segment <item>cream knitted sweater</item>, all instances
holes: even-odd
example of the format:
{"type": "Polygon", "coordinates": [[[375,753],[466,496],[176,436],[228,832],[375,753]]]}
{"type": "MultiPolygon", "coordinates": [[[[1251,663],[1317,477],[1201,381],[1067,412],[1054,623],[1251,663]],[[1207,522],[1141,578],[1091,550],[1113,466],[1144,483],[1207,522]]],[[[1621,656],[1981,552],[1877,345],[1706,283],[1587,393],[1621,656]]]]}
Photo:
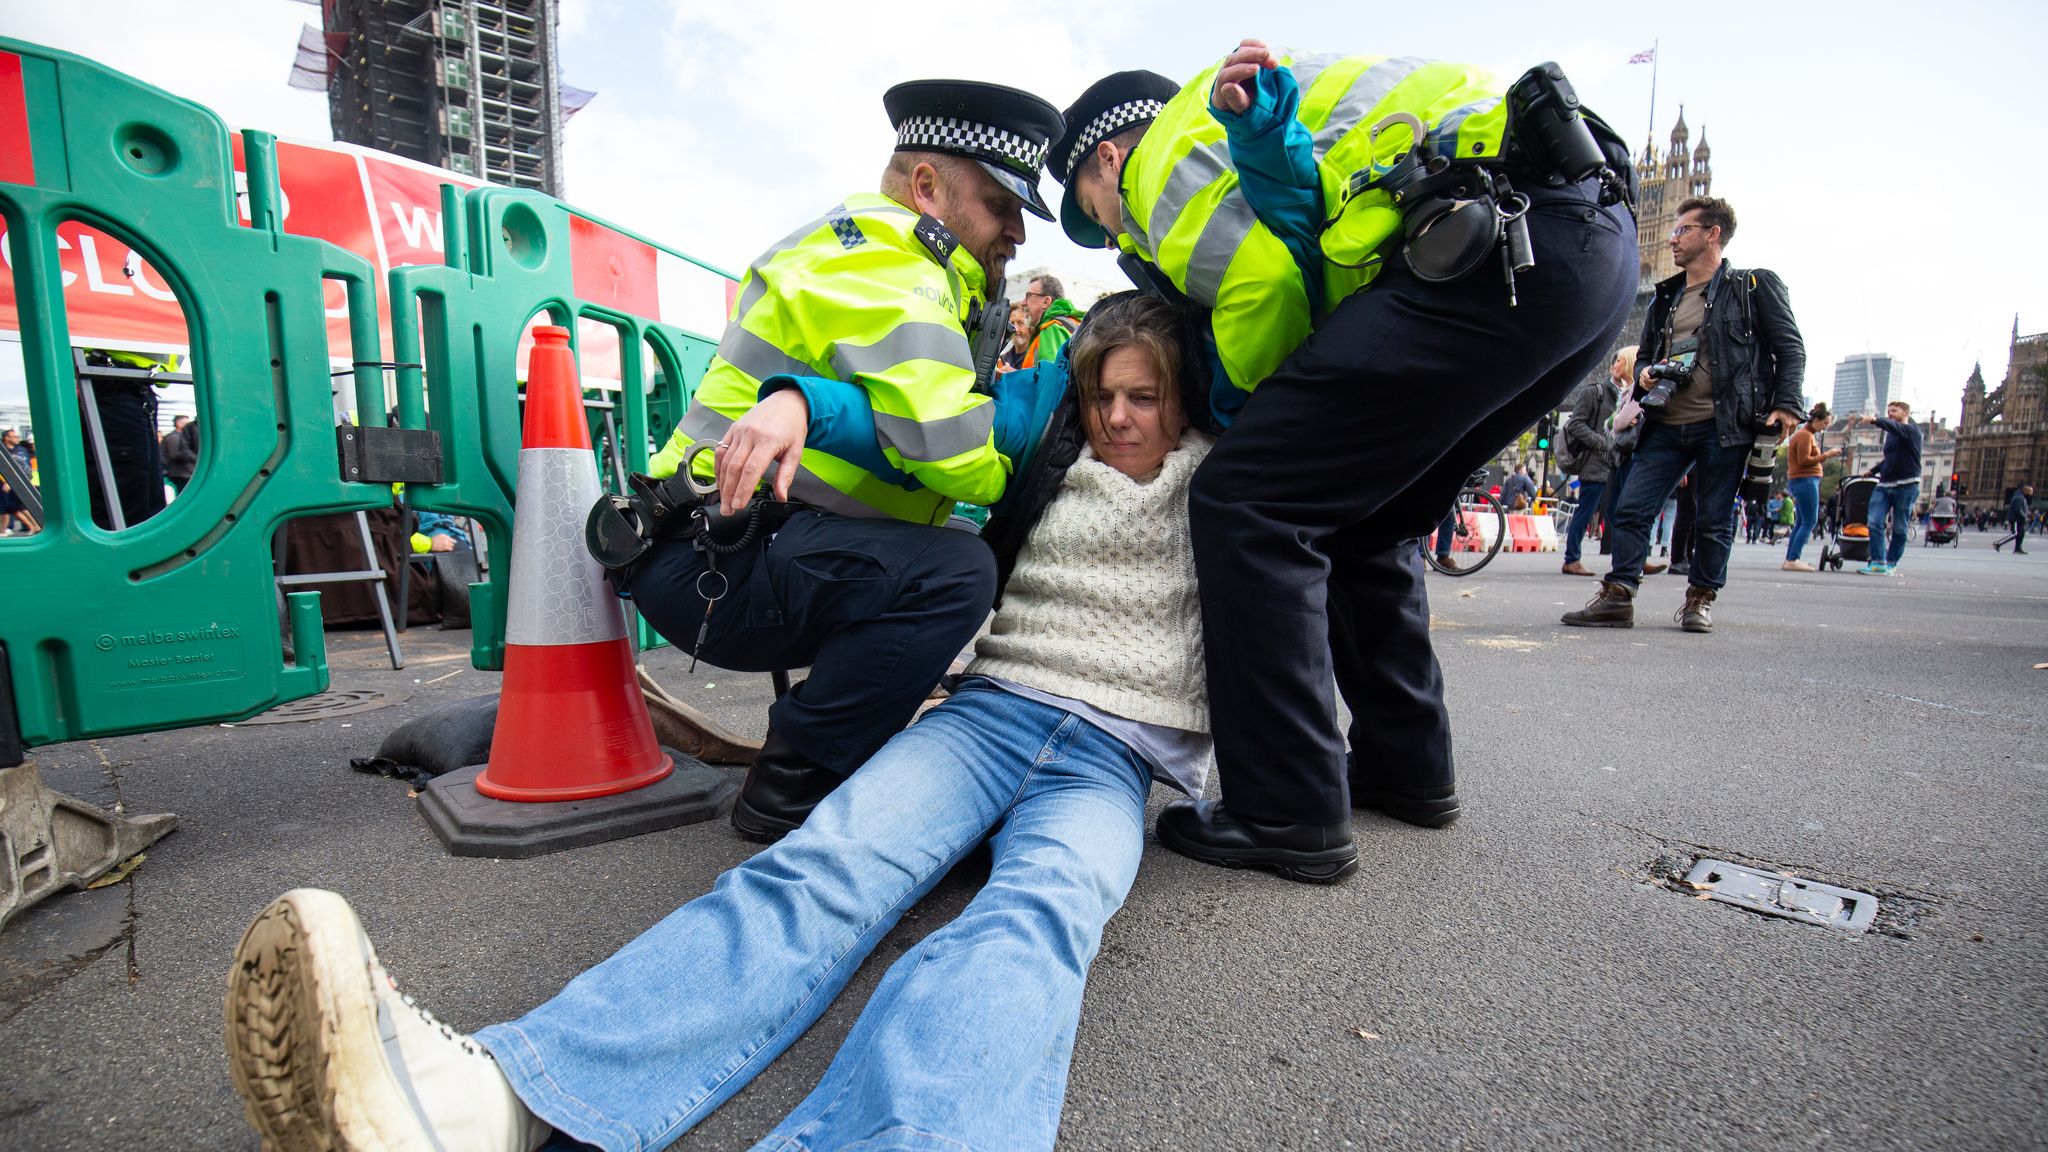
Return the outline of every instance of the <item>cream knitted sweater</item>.
{"type": "Polygon", "coordinates": [[[1198,732],[1208,732],[1202,635],[1186,503],[1192,474],[1214,441],[1190,429],[1151,481],[1135,481],[1102,462],[1086,446],[1022,548],[990,632],[980,641],[967,673],[987,675],[1076,700],[1129,720],[1198,732]]]}

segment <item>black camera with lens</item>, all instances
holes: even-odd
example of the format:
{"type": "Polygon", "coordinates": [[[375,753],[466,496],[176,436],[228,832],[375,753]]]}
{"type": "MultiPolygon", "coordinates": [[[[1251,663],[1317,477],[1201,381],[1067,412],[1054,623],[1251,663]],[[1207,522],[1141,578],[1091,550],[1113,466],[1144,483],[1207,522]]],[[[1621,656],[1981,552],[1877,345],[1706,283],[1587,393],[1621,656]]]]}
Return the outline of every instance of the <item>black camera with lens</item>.
{"type": "Polygon", "coordinates": [[[1676,391],[1690,380],[1695,370],[1695,358],[1689,353],[1654,362],[1643,371],[1652,382],[1640,402],[1645,409],[1661,409],[1667,405],[1676,391]]]}

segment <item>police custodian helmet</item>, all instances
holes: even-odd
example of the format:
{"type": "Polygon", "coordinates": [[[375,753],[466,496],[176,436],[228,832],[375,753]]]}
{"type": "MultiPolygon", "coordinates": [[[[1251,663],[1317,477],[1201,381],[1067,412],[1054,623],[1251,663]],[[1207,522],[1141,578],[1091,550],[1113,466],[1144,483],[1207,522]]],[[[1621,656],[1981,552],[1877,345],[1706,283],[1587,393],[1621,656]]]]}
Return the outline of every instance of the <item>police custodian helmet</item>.
{"type": "Polygon", "coordinates": [[[1064,114],[1064,131],[1053,147],[1047,164],[1054,178],[1067,187],[1061,210],[1061,222],[1069,237],[1086,248],[1102,248],[1108,245],[1110,236],[1083,212],[1073,192],[1073,171],[1097,143],[1135,126],[1149,124],[1178,92],[1179,84],[1155,72],[1136,70],[1114,73],[1091,85],[1064,114]]]}
{"type": "Polygon", "coordinates": [[[981,82],[957,80],[918,80],[895,85],[884,94],[884,107],[897,134],[896,151],[924,151],[954,154],[973,159],[1005,188],[1015,194],[1032,213],[1050,222],[1055,218],[1037,188],[1048,147],[1062,133],[1063,123],[1057,110],[1048,102],[1022,90],[981,82]]]}

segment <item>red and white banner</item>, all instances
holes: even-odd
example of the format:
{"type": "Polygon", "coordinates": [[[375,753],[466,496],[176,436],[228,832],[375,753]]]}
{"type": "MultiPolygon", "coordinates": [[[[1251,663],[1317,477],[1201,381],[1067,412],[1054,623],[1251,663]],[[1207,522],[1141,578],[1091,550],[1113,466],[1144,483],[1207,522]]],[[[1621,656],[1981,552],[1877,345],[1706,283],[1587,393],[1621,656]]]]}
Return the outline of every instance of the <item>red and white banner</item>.
{"type": "MultiPolygon", "coordinates": [[[[393,267],[443,263],[442,183],[477,188],[478,180],[358,146],[278,141],[277,154],[284,231],[324,240],[365,257],[378,275],[380,328],[387,357],[390,349],[389,301],[384,273],[393,267]]],[[[79,347],[105,347],[152,352],[184,352],[187,342],[184,314],[163,278],[125,243],[97,229],[69,221],[56,229],[70,342],[79,347]]],[[[572,212],[570,254],[574,293],[590,302],[678,326],[716,340],[737,286],[726,276],[572,212]]],[[[350,358],[344,288],[330,281],[325,287],[331,356],[345,362],[350,358]]],[[[0,237],[0,338],[20,338],[10,253],[0,237]]],[[[584,375],[617,380],[617,339],[599,340],[612,350],[585,347],[584,375]]],[[[233,135],[237,188],[244,186],[242,138],[233,135]]],[[[243,225],[249,224],[247,197],[238,197],[243,225]]],[[[0,103],[6,102],[6,76],[0,74],[0,103]]]]}

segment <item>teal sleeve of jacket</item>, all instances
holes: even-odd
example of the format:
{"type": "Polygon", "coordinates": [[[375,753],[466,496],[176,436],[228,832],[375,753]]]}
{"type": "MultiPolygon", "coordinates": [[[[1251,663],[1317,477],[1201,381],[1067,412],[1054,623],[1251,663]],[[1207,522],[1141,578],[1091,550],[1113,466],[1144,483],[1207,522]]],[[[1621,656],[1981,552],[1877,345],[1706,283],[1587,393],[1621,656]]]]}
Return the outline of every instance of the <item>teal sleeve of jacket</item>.
{"type": "Polygon", "coordinates": [[[758,393],[759,400],[785,388],[795,388],[803,393],[809,407],[810,419],[805,442],[806,448],[816,449],[860,467],[880,479],[913,492],[924,488],[916,478],[889,463],[882,450],[867,392],[857,384],[829,378],[805,377],[783,374],[764,379],[758,393]]]}
{"type": "MultiPolygon", "coordinates": [[[[883,480],[915,492],[923,487],[915,478],[888,463],[880,447],[868,394],[858,384],[827,378],[775,375],[763,381],[759,394],[761,399],[784,388],[796,388],[804,394],[811,415],[805,445],[859,466],[883,480]]],[[[997,376],[993,401],[995,411],[994,440],[997,451],[1013,462],[1011,475],[1022,473],[1067,382],[1065,349],[1052,363],[997,376]]]]}
{"type": "Polygon", "coordinates": [[[1323,261],[1319,240],[1324,214],[1321,179],[1313,148],[1313,137],[1297,117],[1300,100],[1299,85],[1289,68],[1261,69],[1252,88],[1253,104],[1243,113],[1233,113],[1211,104],[1210,111],[1224,127],[1231,158],[1239,176],[1241,192],[1256,216],[1288,249],[1302,273],[1314,314],[1322,314],[1323,261]]]}

